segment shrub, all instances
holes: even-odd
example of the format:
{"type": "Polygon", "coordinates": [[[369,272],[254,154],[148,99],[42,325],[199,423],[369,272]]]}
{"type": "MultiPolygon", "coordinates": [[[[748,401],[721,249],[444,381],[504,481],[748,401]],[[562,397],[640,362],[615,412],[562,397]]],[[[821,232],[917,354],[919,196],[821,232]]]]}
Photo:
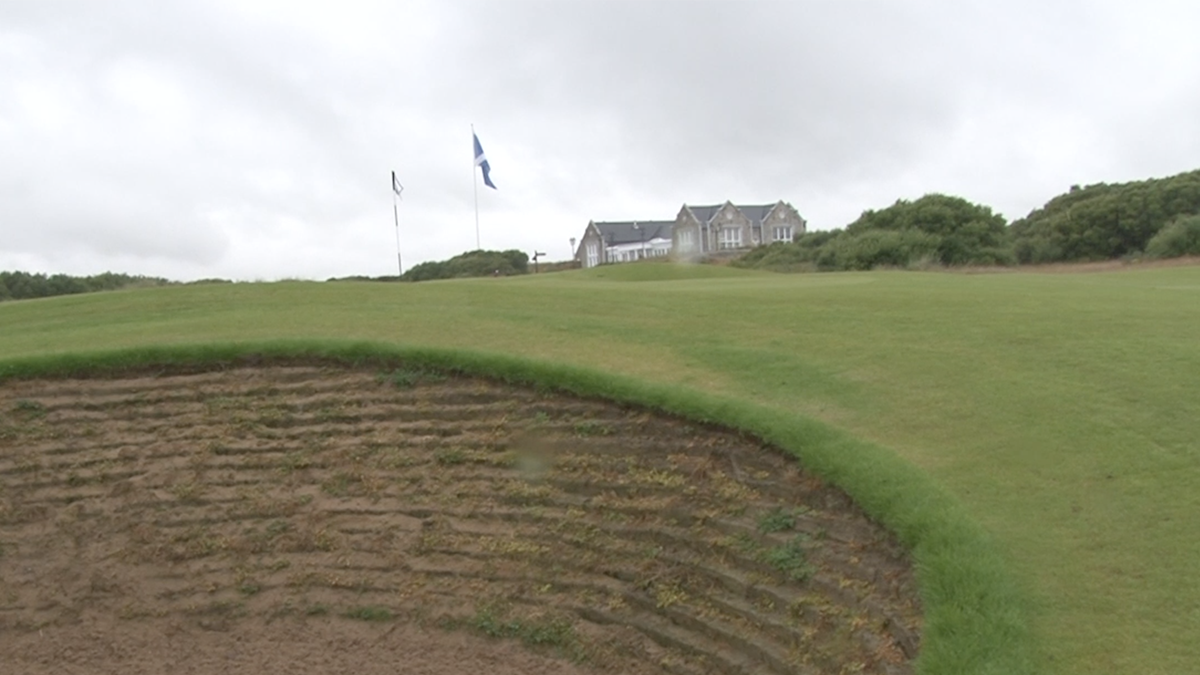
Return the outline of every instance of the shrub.
{"type": "Polygon", "coordinates": [[[494,275],[507,276],[526,274],[528,270],[528,255],[518,250],[495,251],[477,250],[464,253],[445,261],[432,261],[419,264],[406,271],[400,279],[407,281],[421,281],[437,279],[490,276],[494,275]]]}
{"type": "Polygon", "coordinates": [[[833,241],[821,251],[817,261],[820,268],[850,270],[867,270],[882,266],[906,267],[923,259],[940,259],[939,249],[943,239],[937,235],[917,230],[869,230],[859,233],[847,234],[833,241]]]}
{"type": "Polygon", "coordinates": [[[1161,229],[1147,244],[1145,254],[1150,258],[1158,259],[1179,257],[1193,255],[1200,255],[1200,214],[1194,214],[1189,216],[1178,218],[1161,229]]]}

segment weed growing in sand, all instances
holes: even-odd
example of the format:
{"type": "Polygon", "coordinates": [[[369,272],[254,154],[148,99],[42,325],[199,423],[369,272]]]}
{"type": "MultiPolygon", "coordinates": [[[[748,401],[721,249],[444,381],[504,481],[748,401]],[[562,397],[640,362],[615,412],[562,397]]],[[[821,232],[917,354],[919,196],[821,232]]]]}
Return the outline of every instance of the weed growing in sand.
{"type": "Polygon", "coordinates": [[[573,428],[575,434],[582,437],[601,436],[606,436],[612,434],[612,429],[608,426],[602,423],[592,420],[585,420],[575,424],[573,428]]]}
{"type": "Polygon", "coordinates": [[[785,509],[781,507],[777,507],[760,517],[757,523],[759,532],[766,534],[791,530],[795,527],[797,517],[802,515],[807,511],[800,507],[789,509],[785,509]]]}
{"type": "Polygon", "coordinates": [[[173,495],[180,501],[186,503],[200,503],[205,487],[202,482],[195,480],[191,480],[183,483],[177,483],[170,488],[173,495]]]}
{"type": "Polygon", "coordinates": [[[348,496],[353,477],[349,474],[344,472],[340,472],[335,474],[327,480],[321,485],[321,489],[328,494],[335,497],[344,497],[348,496]]]}
{"type": "Polygon", "coordinates": [[[377,381],[390,384],[397,389],[408,389],[422,383],[433,383],[440,382],[446,379],[444,374],[421,368],[401,368],[390,372],[382,372],[377,375],[377,381]]]}
{"type": "Polygon", "coordinates": [[[465,622],[469,627],[493,638],[516,638],[526,645],[533,647],[552,647],[561,650],[574,660],[582,660],[583,654],[573,625],[565,619],[554,617],[523,618],[505,618],[503,609],[495,603],[489,603],[479,607],[474,615],[465,622]]]}
{"type": "Polygon", "coordinates": [[[435,451],[434,456],[436,462],[441,465],[446,466],[450,466],[462,464],[466,462],[468,458],[465,452],[460,448],[444,448],[435,451]]]}
{"type": "Polygon", "coordinates": [[[760,556],[761,561],[782,572],[793,581],[805,581],[812,573],[812,568],[807,562],[804,544],[807,538],[801,535],[797,535],[786,543],[766,550],[760,556]]]}
{"type": "Polygon", "coordinates": [[[382,622],[391,621],[394,617],[394,613],[388,608],[376,606],[358,606],[349,609],[342,615],[348,618],[371,622],[382,622]]]}
{"type": "Polygon", "coordinates": [[[656,584],[653,590],[656,607],[662,609],[688,601],[688,594],[678,580],[664,584],[656,584]]]}
{"type": "Polygon", "coordinates": [[[14,411],[28,417],[40,417],[45,415],[46,409],[42,403],[29,399],[18,399],[13,406],[14,411]]]}
{"type": "Polygon", "coordinates": [[[279,463],[279,470],[286,475],[296,471],[307,469],[311,467],[313,463],[312,454],[307,448],[286,453],[279,463]]]}

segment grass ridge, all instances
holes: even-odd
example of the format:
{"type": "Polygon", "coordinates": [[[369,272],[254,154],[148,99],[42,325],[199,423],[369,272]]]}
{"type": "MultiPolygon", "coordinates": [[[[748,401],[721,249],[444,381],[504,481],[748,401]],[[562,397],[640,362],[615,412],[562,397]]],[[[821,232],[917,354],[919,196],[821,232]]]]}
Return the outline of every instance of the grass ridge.
{"type": "Polygon", "coordinates": [[[479,351],[400,346],[373,342],[322,340],[279,340],[144,347],[35,356],[0,361],[0,381],[38,377],[84,377],[117,374],[126,371],[177,373],[314,360],[340,366],[420,369],[482,376],[517,384],[658,409],[691,420],[735,429],[787,450],[817,474],[844,489],[871,516],[893,531],[914,552],[925,618],[917,672],[928,675],[1026,673],[1033,671],[1033,646],[1027,622],[1027,601],[1007,571],[1004,558],[985,530],[969,518],[951,496],[924,473],[885,448],[858,440],[824,423],[686,389],[657,385],[586,369],[479,351]]]}

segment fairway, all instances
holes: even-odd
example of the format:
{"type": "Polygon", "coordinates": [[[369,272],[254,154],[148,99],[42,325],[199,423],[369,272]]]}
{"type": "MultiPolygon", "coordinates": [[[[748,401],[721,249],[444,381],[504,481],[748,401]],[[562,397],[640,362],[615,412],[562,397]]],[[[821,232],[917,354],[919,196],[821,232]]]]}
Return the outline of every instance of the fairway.
{"type": "Polygon", "coordinates": [[[1078,274],[962,274],[893,272],[788,276],[727,271],[712,274],[673,269],[657,281],[651,264],[620,270],[402,285],[298,282],[161,288],[0,304],[0,359],[142,346],[304,338],[355,340],[508,354],[606,372],[754,404],[779,413],[816,419],[888,449],[933,477],[997,542],[1005,563],[1026,596],[1038,663],[1044,673],[1179,673],[1200,662],[1200,580],[1193,574],[1200,556],[1194,525],[1200,518],[1200,405],[1195,389],[1200,368],[1200,266],[1078,274]]]}

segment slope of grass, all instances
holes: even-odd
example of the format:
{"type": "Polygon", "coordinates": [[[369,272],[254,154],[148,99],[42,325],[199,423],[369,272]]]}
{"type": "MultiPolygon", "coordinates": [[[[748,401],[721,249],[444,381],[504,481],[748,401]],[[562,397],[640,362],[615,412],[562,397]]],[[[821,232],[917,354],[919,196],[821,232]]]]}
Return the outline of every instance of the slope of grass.
{"type": "Polygon", "coordinates": [[[0,304],[0,358],[161,345],[296,338],[332,338],[510,354],[628,376],[669,389],[679,385],[786,417],[802,414],[887,448],[926,472],[992,536],[1033,605],[1032,620],[1039,669],[1048,672],[1177,673],[1200,661],[1200,580],[1192,572],[1200,556],[1200,541],[1190,532],[1200,513],[1200,398],[1195,393],[1195,374],[1200,372],[1200,266],[1094,274],[957,275],[886,272],[790,276],[772,275],[621,282],[580,273],[410,285],[289,283],[153,289],[0,304]]]}
{"type": "Polygon", "coordinates": [[[566,277],[581,279],[600,279],[612,281],[662,281],[686,279],[714,279],[738,277],[760,276],[764,273],[759,271],[707,264],[693,264],[654,260],[628,264],[599,266],[573,272],[566,277]]]}

